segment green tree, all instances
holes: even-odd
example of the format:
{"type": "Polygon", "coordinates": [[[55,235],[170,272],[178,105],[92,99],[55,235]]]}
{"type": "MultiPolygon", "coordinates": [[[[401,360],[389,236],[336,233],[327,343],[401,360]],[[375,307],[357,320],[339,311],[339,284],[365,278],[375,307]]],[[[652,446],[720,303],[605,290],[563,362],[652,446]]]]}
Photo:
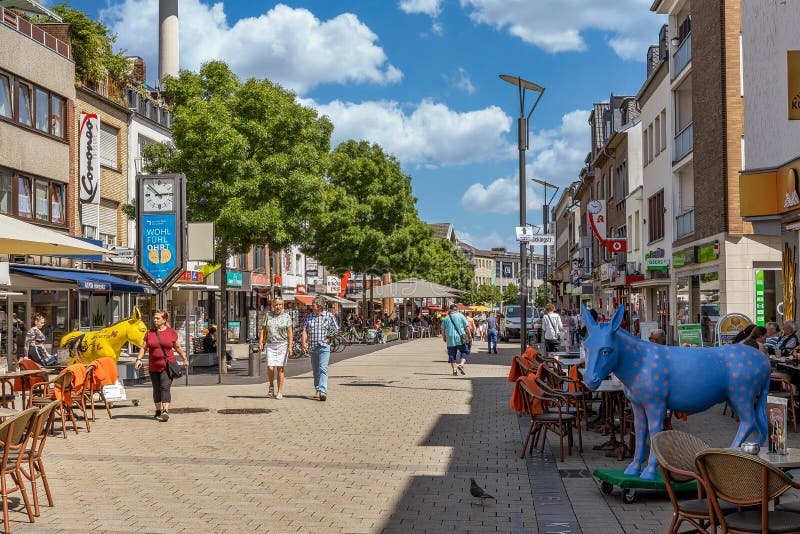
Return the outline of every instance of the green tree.
{"type": "Polygon", "coordinates": [[[448,240],[429,237],[415,245],[412,255],[415,259],[412,269],[401,274],[401,277],[413,276],[458,289],[466,292],[472,284],[472,273],[466,257],[462,251],[448,240]]]}
{"type": "Polygon", "coordinates": [[[94,83],[101,82],[108,78],[120,83],[124,82],[129,78],[131,70],[131,63],[124,55],[124,51],[114,52],[113,46],[117,39],[117,35],[112,33],[102,22],[92,20],[83,12],[69,7],[65,2],[50,8],[53,12],[59,15],[70,27],[72,55],[75,62],[76,78],[86,83],[94,83]]]}
{"type": "MultiPolygon", "coordinates": [[[[173,144],[157,144],[146,147],[144,154],[149,171],[178,172],[186,174],[187,183],[187,216],[190,221],[215,221],[217,234],[216,260],[222,264],[221,280],[224,310],[225,302],[226,258],[235,253],[245,253],[254,245],[268,245],[271,250],[278,250],[293,244],[302,244],[310,239],[309,221],[312,215],[324,209],[325,195],[324,169],[330,146],[331,122],[325,117],[319,117],[315,111],[298,104],[294,94],[267,80],[250,79],[242,83],[224,62],[214,61],[203,65],[198,73],[182,71],[178,78],[168,78],[166,85],[166,96],[171,99],[174,113],[173,144]]],[[[221,344],[224,352],[224,335],[221,344]]]]}
{"type": "MultiPolygon", "coordinates": [[[[367,142],[350,140],[339,144],[331,154],[328,172],[328,183],[325,189],[327,210],[317,211],[311,221],[314,238],[305,245],[304,250],[331,268],[341,271],[348,270],[362,273],[365,278],[367,274],[380,274],[408,269],[415,259],[414,244],[428,237],[430,233],[426,226],[419,221],[411,188],[411,179],[401,171],[399,162],[392,155],[387,155],[379,145],[367,142]]],[[[363,299],[366,305],[366,291],[363,299]]]]}
{"type": "Polygon", "coordinates": [[[479,305],[492,306],[492,305],[503,302],[503,294],[499,287],[489,284],[479,284],[481,285],[472,284],[470,288],[463,294],[461,300],[464,304],[471,305],[479,305]]]}
{"type": "Polygon", "coordinates": [[[513,305],[518,304],[517,288],[515,284],[510,283],[506,288],[503,294],[503,305],[513,305]]]}

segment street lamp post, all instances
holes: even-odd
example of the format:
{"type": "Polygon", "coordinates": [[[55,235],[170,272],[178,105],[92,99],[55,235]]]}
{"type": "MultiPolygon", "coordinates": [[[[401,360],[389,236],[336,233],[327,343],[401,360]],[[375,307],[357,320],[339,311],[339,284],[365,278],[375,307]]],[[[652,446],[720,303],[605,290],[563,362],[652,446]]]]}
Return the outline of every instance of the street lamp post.
{"type": "MultiPolygon", "coordinates": [[[[549,205],[560,187],[532,177],[531,181],[544,186],[544,195],[543,214],[542,219],[543,233],[548,235],[549,227],[549,205]],[[548,200],[548,188],[554,188],[552,197],[548,200]]],[[[544,244],[543,247],[543,258],[544,262],[543,277],[544,290],[543,303],[546,307],[548,300],[548,287],[547,283],[548,267],[548,249],[549,245],[544,244]]],[[[547,351],[546,343],[542,339],[542,353],[546,355],[547,351]]]]}
{"type": "MultiPolygon", "coordinates": [[[[518,120],[519,179],[519,210],[520,226],[524,228],[527,224],[526,219],[526,199],[525,154],[528,147],[528,120],[535,109],[545,90],[544,88],[532,82],[516,77],[502,74],[498,76],[504,81],[518,88],[520,108],[520,114],[518,120]],[[529,112],[525,115],[525,96],[527,89],[539,93],[529,112]]],[[[527,262],[526,243],[520,241],[520,273],[524,273],[521,281],[523,286],[520,291],[520,321],[521,353],[525,352],[527,345],[527,312],[528,298],[527,285],[529,281],[526,270],[527,262]]]]}

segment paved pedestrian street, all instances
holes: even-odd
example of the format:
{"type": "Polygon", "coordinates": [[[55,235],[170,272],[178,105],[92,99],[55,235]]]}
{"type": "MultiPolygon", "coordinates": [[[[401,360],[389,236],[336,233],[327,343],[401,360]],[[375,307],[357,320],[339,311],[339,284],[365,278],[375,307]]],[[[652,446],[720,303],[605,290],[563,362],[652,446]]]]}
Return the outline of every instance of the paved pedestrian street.
{"type": "MultiPolygon", "coordinates": [[[[28,524],[17,495],[12,501],[12,530],[30,532],[334,532],[353,533],[402,532],[584,532],[589,533],[664,532],[672,514],[666,495],[641,494],[632,505],[623,504],[618,490],[606,497],[590,474],[597,467],[624,468],[624,464],[591,447],[607,438],[584,431],[584,457],[574,452],[562,465],[549,449],[525,460],[518,458],[526,422],[509,410],[508,362],[517,347],[505,344],[498,355],[487,355],[482,345],[463,376],[452,376],[440,338],[411,341],[338,362],[331,367],[328,402],[314,401],[311,373],[287,379],[285,400],[267,399],[265,384],[173,387],[173,415],[168,423],[153,422],[149,387],[128,388],[128,396],[143,401],[138,408],[123,402],[114,407],[112,422],[100,411],[91,432],[51,437],[47,445],[45,461],[56,504],[54,508],[44,507],[35,524],[28,524]],[[470,476],[497,500],[480,507],[469,494],[470,476]],[[268,409],[268,413],[224,413],[229,410],[268,409]],[[203,409],[197,413],[180,413],[190,409],[203,409]]],[[[675,426],[696,433],[718,446],[728,445],[737,424],[717,408],[675,426]]]]}

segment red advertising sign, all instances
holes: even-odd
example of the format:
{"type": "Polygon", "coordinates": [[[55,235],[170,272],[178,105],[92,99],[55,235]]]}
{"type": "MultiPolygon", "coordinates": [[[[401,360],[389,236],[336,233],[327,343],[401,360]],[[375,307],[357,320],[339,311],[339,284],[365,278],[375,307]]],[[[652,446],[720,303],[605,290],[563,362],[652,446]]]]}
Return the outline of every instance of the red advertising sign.
{"type": "Polygon", "coordinates": [[[621,239],[607,239],[604,244],[610,253],[614,253],[614,254],[627,252],[627,240],[623,238],[621,239]]]}
{"type": "Polygon", "coordinates": [[[203,283],[204,279],[202,272],[198,271],[190,270],[191,271],[186,271],[182,274],[178,280],[180,282],[199,283],[203,283]]]}

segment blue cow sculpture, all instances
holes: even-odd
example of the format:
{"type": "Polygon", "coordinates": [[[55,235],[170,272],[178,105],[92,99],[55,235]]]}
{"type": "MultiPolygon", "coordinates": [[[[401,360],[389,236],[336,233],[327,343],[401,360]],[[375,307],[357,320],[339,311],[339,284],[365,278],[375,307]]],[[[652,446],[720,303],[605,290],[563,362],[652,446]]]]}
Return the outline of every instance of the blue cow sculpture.
{"type": "Polygon", "coordinates": [[[766,407],[770,378],[770,365],[767,357],[756,349],[742,344],[705,348],[697,348],[665,346],[642,340],[619,328],[624,314],[623,305],[617,308],[610,322],[598,324],[582,305],[582,314],[589,334],[583,343],[587,359],[583,380],[589,389],[596,389],[610,373],[614,373],[624,385],[624,393],[633,405],[636,441],[633,461],[626,468],[625,473],[652,480],[656,478],[657,460],[651,453],[643,470],[648,436],[661,431],[667,409],[687,414],[698,413],[727,400],[740,418],[740,425],[731,447],[738,448],[752,432],[761,444],[766,440],[768,429],[766,407]]]}

